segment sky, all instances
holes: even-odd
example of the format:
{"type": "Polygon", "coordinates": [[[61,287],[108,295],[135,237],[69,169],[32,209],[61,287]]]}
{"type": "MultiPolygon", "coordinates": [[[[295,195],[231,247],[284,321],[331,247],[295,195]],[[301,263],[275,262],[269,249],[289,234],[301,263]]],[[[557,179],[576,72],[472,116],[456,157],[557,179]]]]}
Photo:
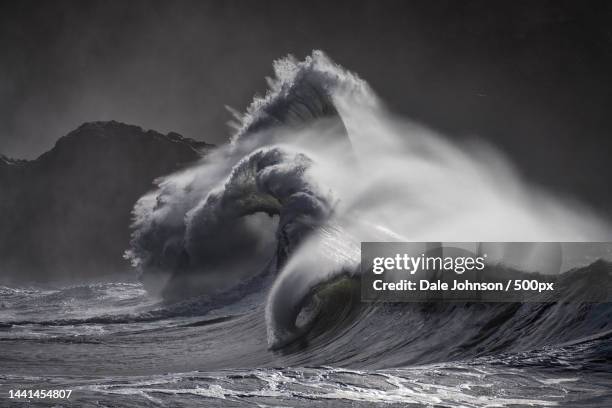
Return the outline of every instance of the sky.
{"type": "Polygon", "coordinates": [[[232,119],[225,106],[243,110],[255,94],[266,92],[265,77],[272,74],[272,61],[290,53],[301,59],[315,49],[321,49],[337,62],[366,79],[393,111],[457,139],[476,137],[486,139],[505,152],[528,178],[600,206],[612,203],[612,193],[602,192],[611,173],[612,129],[612,7],[604,2],[546,1],[388,1],[292,1],[88,1],[1,1],[0,11],[0,153],[17,158],[32,159],[51,148],[57,139],[86,121],[115,120],[163,132],[175,131],[183,135],[217,144],[225,142],[230,134],[226,122],[232,119]]]}

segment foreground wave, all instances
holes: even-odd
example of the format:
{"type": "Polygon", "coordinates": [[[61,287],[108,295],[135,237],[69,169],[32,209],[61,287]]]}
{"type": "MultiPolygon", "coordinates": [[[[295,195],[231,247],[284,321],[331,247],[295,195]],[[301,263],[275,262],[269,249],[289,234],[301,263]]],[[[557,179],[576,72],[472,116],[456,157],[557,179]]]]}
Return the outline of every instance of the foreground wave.
{"type": "MultiPolygon", "coordinates": [[[[464,406],[603,406],[611,402],[612,338],[612,304],[566,302],[531,304],[364,304],[359,301],[358,281],[344,278],[317,289],[304,307],[310,319],[301,337],[273,352],[268,347],[263,309],[266,297],[255,291],[232,303],[213,303],[205,297],[171,304],[148,296],[140,284],[102,284],[54,290],[3,288],[5,302],[0,317],[0,358],[3,362],[0,379],[3,388],[49,385],[76,390],[74,404],[84,406],[120,403],[125,406],[197,405],[204,399],[214,406],[288,405],[293,406],[366,406],[381,404],[464,406]],[[98,305],[84,316],[85,303],[98,305]],[[16,320],[30,313],[31,320],[16,320]]],[[[582,277],[592,272],[611,276],[611,264],[600,263],[568,274],[573,284],[593,284],[582,277]]],[[[572,285],[568,287],[566,297],[573,297],[572,285]]]]}

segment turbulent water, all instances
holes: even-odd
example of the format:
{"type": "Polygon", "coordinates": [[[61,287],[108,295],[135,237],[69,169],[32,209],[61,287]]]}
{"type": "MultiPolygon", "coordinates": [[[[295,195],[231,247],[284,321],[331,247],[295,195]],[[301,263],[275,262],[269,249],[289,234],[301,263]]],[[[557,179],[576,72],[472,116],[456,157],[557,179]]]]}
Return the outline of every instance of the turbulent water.
{"type": "MultiPolygon", "coordinates": [[[[608,224],[575,203],[565,203],[520,181],[508,163],[486,143],[477,140],[458,146],[431,132],[390,115],[364,81],[336,65],[318,51],[302,63],[289,58],[277,61],[267,96],[255,100],[244,115],[237,114],[236,132],[230,144],[220,148],[189,169],[158,180],[158,188],[140,199],[134,209],[133,240],[125,255],[140,272],[140,278],[69,287],[0,287],[0,391],[5,398],[9,389],[73,389],[70,401],[35,401],[39,404],[87,406],[439,406],[458,407],[543,406],[612,406],[612,303],[593,303],[576,295],[580,287],[611,287],[612,265],[601,259],[566,272],[560,279],[560,301],[549,303],[365,303],[360,301],[360,241],[609,241],[612,230],[608,224]]],[[[17,406],[24,401],[3,399],[17,406]]]]}

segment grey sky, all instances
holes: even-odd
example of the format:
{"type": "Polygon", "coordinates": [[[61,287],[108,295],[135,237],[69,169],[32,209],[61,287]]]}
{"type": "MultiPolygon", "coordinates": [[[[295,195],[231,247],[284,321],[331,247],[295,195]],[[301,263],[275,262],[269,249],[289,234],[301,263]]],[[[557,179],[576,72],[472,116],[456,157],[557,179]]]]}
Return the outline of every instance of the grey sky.
{"type": "Polygon", "coordinates": [[[477,135],[488,139],[507,153],[529,177],[561,189],[595,197],[612,165],[605,151],[612,151],[612,115],[612,36],[609,29],[611,7],[605,2],[584,5],[569,1],[337,1],[134,1],[124,2],[90,1],[0,2],[0,153],[19,158],[33,158],[52,147],[56,139],[86,121],[113,119],[165,132],[172,131],[216,144],[228,138],[226,104],[242,111],[255,93],[266,91],[264,77],[271,74],[271,60],[291,53],[301,58],[315,48],[322,49],[339,63],[364,77],[394,110],[454,137],[477,135]],[[557,180],[561,170],[565,180],[557,180]]]}

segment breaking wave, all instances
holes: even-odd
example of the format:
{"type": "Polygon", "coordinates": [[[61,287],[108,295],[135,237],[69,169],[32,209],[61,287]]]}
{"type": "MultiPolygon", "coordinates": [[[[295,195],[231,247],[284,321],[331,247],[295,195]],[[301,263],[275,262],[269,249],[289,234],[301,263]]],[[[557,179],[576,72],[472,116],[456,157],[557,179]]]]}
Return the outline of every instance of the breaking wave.
{"type": "Polygon", "coordinates": [[[612,263],[598,261],[587,266],[563,273],[558,283],[558,301],[545,303],[476,303],[472,302],[368,303],[360,301],[360,281],[349,274],[338,275],[315,286],[291,302],[295,307],[282,309],[276,302],[286,297],[266,299],[270,279],[229,291],[219,298],[199,297],[171,303],[149,296],[140,283],[121,284],[111,283],[51,290],[2,288],[4,302],[0,311],[0,341],[42,341],[56,343],[97,343],[110,341],[109,352],[113,352],[113,343],[126,341],[139,347],[129,358],[136,361],[151,351],[147,348],[157,339],[163,336],[170,348],[179,347],[185,335],[195,344],[201,344],[202,351],[195,347],[189,363],[217,369],[328,365],[361,369],[386,369],[434,363],[442,363],[505,355],[504,360],[509,364],[524,354],[529,355],[532,365],[547,365],[548,354],[587,343],[593,346],[580,356],[573,356],[575,364],[587,364],[594,370],[606,371],[612,355],[612,303],[594,303],[578,296],[604,287],[608,292],[612,290],[612,263]],[[279,336],[269,343],[265,332],[270,329],[271,316],[264,314],[265,307],[283,310],[283,315],[273,315],[279,336]],[[549,350],[539,356],[534,350],[549,350]]]}
{"type": "MultiPolygon", "coordinates": [[[[466,242],[611,241],[611,225],[581,205],[563,201],[522,181],[505,158],[484,140],[455,143],[434,132],[390,114],[365,81],[335,64],[319,50],[301,62],[290,57],[277,61],[267,96],[256,98],[244,114],[235,113],[235,132],[229,144],[215,149],[192,167],[156,180],[156,188],[139,199],[134,208],[133,236],[126,256],[142,274],[139,282],[103,283],[62,288],[0,288],[0,338],[3,367],[0,382],[12,388],[37,388],[42,383],[75,389],[75,403],[85,406],[117,405],[117,399],[129,395],[132,406],[201,405],[200,397],[235,405],[362,406],[385,403],[456,406],[578,405],[609,406],[612,351],[612,303],[596,303],[579,296],[580,292],[612,291],[612,263],[596,258],[560,275],[555,303],[366,303],[360,301],[360,241],[466,242]],[[45,366],[45,377],[31,376],[45,366]]],[[[522,275],[539,269],[537,264],[512,265],[522,275]]],[[[545,250],[534,245],[526,251],[545,250]]]]}
{"type": "MultiPolygon", "coordinates": [[[[134,209],[133,240],[126,256],[138,267],[148,288],[159,288],[166,299],[203,296],[211,301],[225,296],[232,288],[250,286],[249,282],[270,276],[264,309],[269,347],[279,348],[302,336],[310,326],[307,309],[312,306],[312,293],[331,284],[344,287],[359,273],[360,241],[530,241],[608,241],[611,227],[586,209],[561,200],[522,182],[507,161],[487,143],[479,139],[458,145],[429,130],[391,115],[364,80],[336,65],[319,50],[300,62],[290,57],[274,62],[276,78],[268,80],[270,88],[265,97],[255,99],[244,115],[236,114],[236,131],[230,144],[217,149],[191,168],[158,180],[158,188],[140,199],[134,209]]],[[[333,299],[334,309],[343,310],[337,299],[333,299]]]]}

